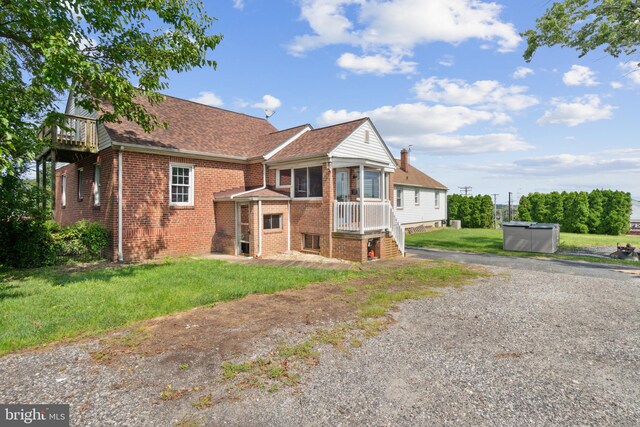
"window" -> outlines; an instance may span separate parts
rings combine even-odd
[[[403,189],[396,189],[396,208],[403,208]]]
[[[365,130],[365,143],[367,143],[367,145],[370,141],[369,130]]]
[[[420,190],[416,189],[414,195],[414,202],[416,206],[419,206],[420,204]]]
[[[319,235],[307,234],[303,234],[303,248],[307,250],[311,250],[318,251],[320,250],[320,237]]]
[[[311,197],[322,197],[322,166],[315,167],[294,169],[294,197],[298,198]]]
[[[435,195],[434,193],[435,198],[434,203],[435,201],[435,208],[439,208],[440,206],[440,193],[439,191],[435,191]]]
[[[93,188],[94,206],[99,206],[100,204],[100,165],[95,163],[94,168],[94,179]]]
[[[61,177],[61,205],[62,207],[66,207],[66,185],[67,177],[64,173]]]
[[[83,197],[83,168],[78,168],[77,171],[77,196],[79,201],[82,201]]]
[[[277,179],[276,186],[279,187],[290,187],[291,183],[291,169],[286,169],[282,170],[277,170]]]
[[[170,169],[170,205],[187,206],[193,206],[193,198],[194,188],[193,181],[194,169],[193,165],[189,165],[171,164]]]
[[[373,171],[365,170],[364,175],[364,198],[380,198],[380,183],[381,175],[379,171]]]
[[[264,227],[265,230],[274,229],[281,229],[281,221],[282,215],[280,214],[270,214],[268,215],[264,215],[263,221]]]

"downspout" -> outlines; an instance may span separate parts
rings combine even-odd
[[[258,200],[258,228],[259,232],[258,241],[258,250],[257,257],[261,257],[262,255],[262,242],[263,238],[262,233],[263,235],[262,228],[263,225],[262,220],[262,200]]]
[[[122,176],[122,156],[123,148],[121,145],[118,154],[118,262],[123,262],[123,256],[122,233],[122,199],[123,195],[122,184],[123,179]]]
[[[291,250],[291,202],[289,199],[288,204],[288,208],[287,213],[288,211],[287,220],[287,242],[288,246],[287,247],[287,251],[290,252]]]
[[[242,192],[231,196],[230,199],[234,199],[234,198],[251,192],[265,189],[267,185],[266,170],[266,164],[263,164],[263,184],[261,187],[254,189]]]

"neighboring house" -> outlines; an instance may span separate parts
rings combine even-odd
[[[632,200],[632,211],[630,219],[630,224],[631,226],[629,234],[640,235],[640,200]]]
[[[168,128],[146,133],[132,122],[102,123],[78,107],[70,95],[66,110],[68,129],[43,129],[43,135],[52,138],[54,148],[42,153],[37,162],[37,180],[46,187],[48,178],[53,180],[52,205],[56,222],[67,224],[83,219],[99,221],[111,231],[112,241],[107,251],[114,260],[131,261],[167,255],[219,252],[260,257],[295,250],[363,262],[372,250],[375,258],[396,256],[404,253],[404,234],[393,207],[395,160],[369,118],[316,129],[307,124],[278,132],[267,120],[167,96],[162,103],[147,108],[160,120],[168,122]],[[56,169],[57,162],[69,163]]]
[[[404,149],[401,152],[401,158],[396,160],[399,167],[393,175],[394,179],[395,194],[394,203],[396,214],[401,224],[406,228],[413,228],[421,226],[430,227],[436,227],[445,226],[447,221],[447,187],[411,165],[408,150]]]

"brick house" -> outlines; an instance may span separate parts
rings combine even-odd
[[[49,178],[54,189],[51,200],[55,220],[64,225],[83,219],[99,221],[110,230],[112,239],[107,254],[115,260],[133,261],[161,256],[218,252],[259,257],[295,250],[356,261],[404,254],[404,232],[393,207],[395,160],[370,119],[366,118],[317,129],[307,124],[278,132],[267,120],[167,96],[162,103],[148,108],[159,120],[168,122],[168,128],[146,133],[132,122],[99,123],[94,115],[80,109],[70,95],[65,112],[69,129],[50,129],[42,132],[53,140],[52,148],[41,155],[37,162],[37,181],[46,187]],[[58,162],[67,164],[57,168]]]

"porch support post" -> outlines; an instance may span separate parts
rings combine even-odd
[[[51,209],[55,211],[55,206],[56,198],[55,200],[56,192],[56,162],[57,164],[56,157],[56,150],[52,150],[51,155]]]
[[[46,196],[47,187],[47,161],[46,157],[42,157],[42,188],[43,192],[42,197],[42,210],[46,212],[47,194]]]
[[[364,166],[360,164],[359,169],[359,189],[360,209],[360,213],[359,230],[360,234],[364,234],[364,222],[365,218],[364,213]]]
[[[40,160],[38,157],[36,160],[36,188],[39,188],[40,186]]]

